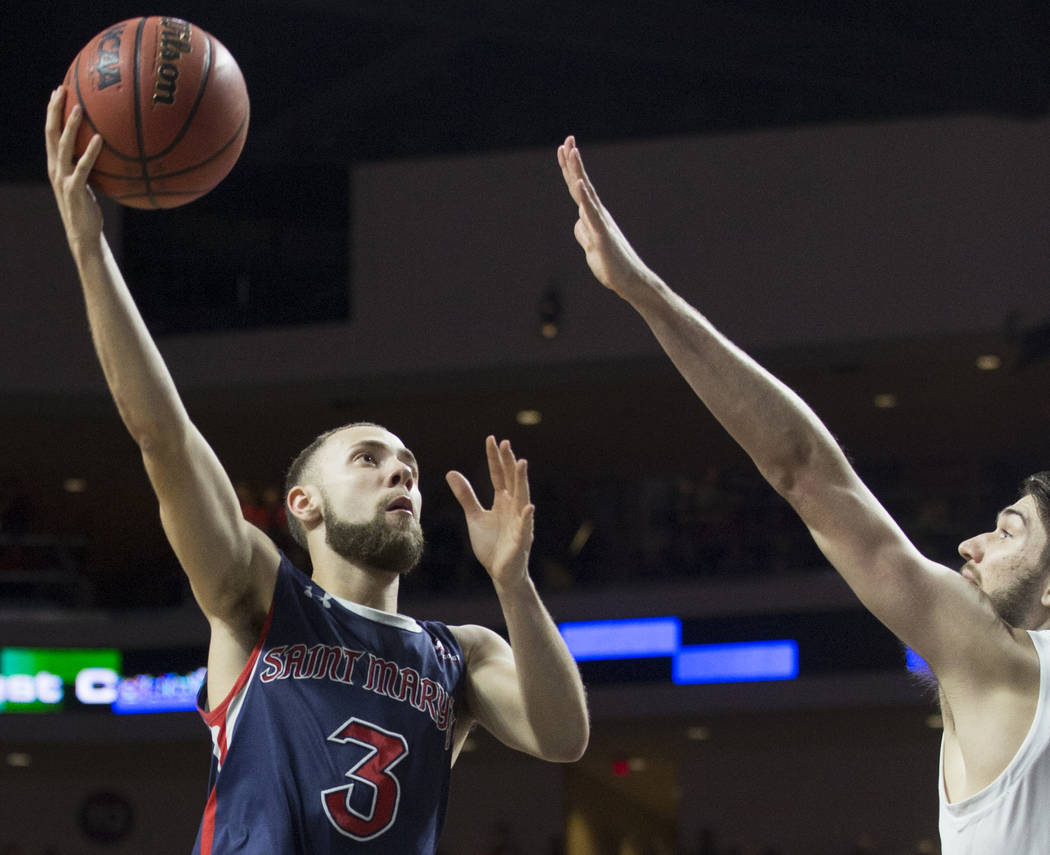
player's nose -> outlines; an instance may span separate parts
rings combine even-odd
[[[414,484],[415,478],[411,467],[403,461],[399,460],[395,460],[392,465],[388,478],[389,483],[393,486],[404,486],[410,489]]]
[[[975,536],[961,542],[958,547],[958,551],[961,557],[968,561],[980,562],[983,557],[984,552],[980,536]]]

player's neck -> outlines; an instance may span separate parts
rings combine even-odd
[[[319,586],[332,595],[383,611],[396,613],[400,576],[395,572],[383,572],[361,567],[329,550],[325,550],[319,555],[311,555],[313,566],[312,578]]]

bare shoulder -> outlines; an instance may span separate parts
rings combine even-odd
[[[448,627],[462,648],[468,665],[488,656],[504,654],[510,655],[510,647],[504,638],[494,631],[486,627],[473,624],[465,624]]]
[[[960,615],[959,622],[968,626],[968,639],[953,653],[947,653],[933,670],[937,677],[944,725],[943,770],[945,788],[952,802],[978,793],[1001,775],[1016,755],[1031,729],[1039,703],[1041,682],[1040,655],[1030,634],[1009,625],[996,612],[988,596],[980,590],[971,594],[977,601],[974,613]]]
[[[929,664],[941,687],[981,687],[980,692],[1001,685],[1015,684],[1025,673],[1038,675],[1037,658],[1028,634],[1005,623],[988,593],[970,579],[947,567],[925,558],[909,545],[907,549],[887,549],[872,561],[874,582],[883,589],[866,602],[870,609],[901,641],[920,655]]]

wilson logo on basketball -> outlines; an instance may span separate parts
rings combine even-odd
[[[191,37],[191,26],[188,22],[174,18],[162,18],[158,61],[153,96],[153,103],[174,104],[179,70],[177,64],[183,53],[192,52]]]
[[[120,53],[121,37],[125,26],[122,24],[114,27],[102,34],[98,41],[98,47],[96,69],[99,76],[98,89],[102,90],[121,81],[120,65]]]
[[[65,118],[79,104],[85,117],[77,133],[74,152],[79,158],[97,132],[104,143],[88,179],[90,187],[124,205],[145,209],[173,208],[187,203],[212,190],[229,172],[241,154],[249,122],[249,100],[243,76],[232,54],[218,39],[196,25],[175,17],[149,16],[118,22],[100,31],[76,56],[66,72]]]

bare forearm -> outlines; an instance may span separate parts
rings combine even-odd
[[[641,260],[597,195],[585,169],[574,137],[569,136],[558,150],[558,161],[568,190],[579,211],[574,233],[597,280],[631,304],[642,316],[670,358],[704,404],[754,462],[767,480],[799,512],[819,547],[871,611],[903,638],[912,637],[915,627],[923,627],[924,618],[914,605],[931,601],[929,579],[942,577],[925,562],[850,466],[834,437],[798,396],[720,334],[707,319],[674,292]]]
[[[832,435],[800,397],[731,342],[700,313],[654,275],[633,285],[626,298],[644,319],[668,356],[708,409],[749,456],[772,486],[784,495],[790,495],[804,476],[819,473],[823,480],[847,472],[846,461]]]
[[[597,280],[626,300],[641,314],[671,359],[702,401],[750,457],[773,486],[784,495],[792,493],[800,476],[819,473],[823,478],[838,481],[849,471],[834,439],[806,405],[796,395],[720,334],[702,315],[671,290],[638,256],[602,203],[586,173],[574,137],[569,136],[558,150],[558,161],[570,195],[577,204],[579,217],[573,231]]]
[[[497,589],[507,628],[527,717],[545,757],[552,760],[573,761],[582,756],[589,738],[589,725],[584,688],[577,666],[530,579],[511,588]]]
[[[97,242],[75,243],[71,246],[81,281],[93,343],[107,382],[122,418],[130,433],[140,445],[169,435],[181,428],[185,413],[172,380],[136,306],[105,238],[101,236]]]

